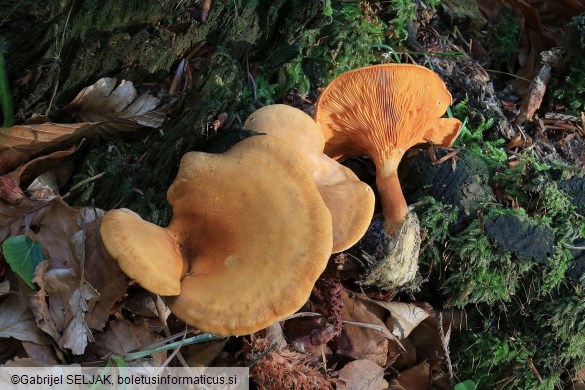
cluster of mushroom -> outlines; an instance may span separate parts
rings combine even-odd
[[[392,283],[380,283],[381,287],[396,287],[415,276],[418,253],[405,259],[404,252],[418,243],[398,235],[408,219],[408,210],[397,176],[398,163],[407,149],[422,141],[449,146],[457,135],[461,124],[457,119],[441,118],[451,102],[451,97],[444,84],[435,73],[420,65],[375,65],[351,71],[335,79],[320,96],[314,120],[300,110],[284,105],[267,106],[251,114],[243,127],[264,134],[244,139],[223,154],[189,152],[183,156],[177,176],[166,194],[174,212],[169,227],[163,228],[142,220],[136,213],[126,209],[108,211],[102,222],[101,233],[104,244],[126,274],[147,290],[165,296],[172,312],[187,323],[207,332],[223,335],[237,335],[253,333],[294,313],[307,301],[314,283],[323,271],[331,254],[343,251],[356,243],[367,230],[374,211],[373,191],[351,171],[334,160],[359,155],[370,155],[378,167],[376,183],[381,197],[386,233],[393,241],[393,253],[381,261],[375,280],[392,279]],[[419,233],[417,225],[409,231]]]
[[[323,154],[324,140],[315,122],[299,109],[278,105],[263,108],[252,114],[246,123],[247,128],[267,134],[246,138],[221,155],[192,151],[183,156],[177,176],[166,195],[173,209],[173,216],[168,227],[163,228],[143,220],[135,213],[127,209],[111,210],[105,215],[100,229],[104,244],[126,274],[147,290],[165,296],[172,312],[187,323],[204,331],[220,335],[237,335],[253,333],[294,313],[307,301],[314,283],[323,271],[332,252],[338,252],[355,244],[367,229],[374,210],[374,196],[371,189],[346,168]]]

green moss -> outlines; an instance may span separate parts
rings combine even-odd
[[[504,6],[495,24],[489,25],[485,29],[485,33],[480,36],[480,40],[488,49],[490,63],[490,67],[497,69],[503,68],[510,60],[513,54],[517,51],[520,28],[518,18],[514,10],[508,6]]]
[[[571,32],[566,45],[567,59],[567,63],[569,67],[568,73],[563,81],[562,81],[554,88],[554,97],[567,104],[569,108],[577,113],[585,110],[585,12],[580,15],[574,17],[569,26]]]
[[[405,41],[408,37],[408,25],[416,21],[416,15],[417,7],[414,1],[408,0],[391,0],[390,12],[392,16],[390,23],[394,27],[394,32],[400,41]]]
[[[477,217],[465,226],[454,228],[452,216],[455,210],[432,199],[416,210],[427,236],[421,254],[421,269],[429,278],[429,291],[441,291],[443,305],[460,307],[469,314],[468,327],[452,337],[451,358],[460,377],[474,379],[480,389],[504,388],[555,389],[567,382],[585,362],[585,295],[579,281],[570,278],[567,273],[573,262],[573,254],[564,245],[585,237],[585,218],[577,212],[570,196],[559,188],[553,177],[563,177],[569,167],[553,166],[557,172],[553,176],[551,166],[539,163],[534,154],[528,153],[514,166],[507,166],[507,155],[500,140],[486,139],[486,132],[491,124],[489,120],[485,122],[473,123],[467,121],[456,144],[459,149],[470,150],[485,159],[492,172],[492,185],[514,198],[518,208],[513,209],[503,204],[485,203]],[[484,232],[483,221],[501,214],[512,214],[550,227],[554,236],[554,252],[545,262],[519,259],[512,253],[493,244]],[[454,116],[467,117],[466,101],[453,108]],[[535,377],[536,370],[542,378],[542,383]]]

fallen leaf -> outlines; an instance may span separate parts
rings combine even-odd
[[[15,294],[10,294],[0,305],[0,338],[7,338],[11,337],[23,341],[27,341],[43,345],[49,345],[50,341],[37,325],[33,314],[28,307],[25,300],[19,295]]]
[[[91,330],[102,330],[107,321],[111,307],[126,292],[126,278],[115,262],[104,249],[99,237],[99,218],[104,211],[87,208],[78,209],[68,206],[61,199],[57,198],[50,203],[40,220],[37,237],[48,254],[48,260],[38,265],[33,281],[40,287],[38,292],[30,296],[29,303],[41,328],[53,337],[61,348],[70,348],[74,354],[81,354],[92,338]]]
[[[69,303],[70,307],[73,312],[73,317],[66,327],[63,333],[62,342],[64,347],[71,349],[72,353],[76,355],[83,354],[88,343],[94,341],[92,333],[85,320],[86,315],[99,299],[99,295],[96,290],[92,287],[82,278],[79,283],[79,287],[73,291]]]
[[[54,170],[50,170],[36,177],[28,187],[26,191],[30,194],[29,198],[33,200],[43,200],[47,201],[55,198],[60,195],[56,174]]]
[[[343,355],[356,359],[365,359],[370,360],[382,366],[386,364],[388,349],[388,338],[383,334],[375,330],[353,324],[344,323],[343,329],[341,334],[337,341],[337,353]],[[341,316],[344,321],[348,321],[374,325],[385,329],[390,333],[380,318],[374,313],[375,311],[371,306],[372,304],[360,299],[350,297],[346,291],[342,291],[342,297],[343,305]]]
[[[27,186],[38,176],[57,167],[65,158],[70,156],[78,150],[80,145],[76,145],[66,150],[57,151],[46,155],[35,158],[22,165],[4,176],[10,178],[20,186]]]
[[[389,389],[414,389],[421,390],[430,389],[430,366],[428,362],[425,361],[407,370],[400,372],[398,376],[390,381],[389,382]]]
[[[266,337],[272,349],[276,350],[280,350],[286,347],[288,344],[285,338],[284,333],[282,327],[278,321],[269,326],[266,330]]]
[[[23,280],[30,288],[35,288],[31,281],[36,267],[44,258],[43,250],[41,244],[37,241],[26,235],[11,236],[3,242],[2,247],[4,257],[15,273],[20,276]]]
[[[119,132],[133,131],[141,127],[157,128],[162,125],[168,112],[164,109],[155,110],[161,100],[147,93],[138,97],[136,89],[131,81],[122,80],[118,86],[115,78],[106,77],[99,80],[94,84],[83,89],[72,102],[65,106],[63,110],[78,110],[76,117],[83,122],[101,122],[101,128],[105,131],[112,134]]]
[[[430,316],[412,331],[409,337],[417,352],[417,359],[421,361],[425,360],[434,365],[436,362],[441,362],[444,357],[444,350],[439,328],[438,323],[438,319],[434,316]],[[444,323],[444,332],[448,334],[449,327]],[[448,345],[448,340],[445,341]]]
[[[220,340],[216,340],[204,343],[194,344],[189,346],[183,347],[182,351],[183,355],[189,366],[198,367],[209,367],[212,362],[216,359],[223,350],[228,340],[227,338]]]
[[[15,206],[19,205],[25,197],[23,192],[18,185],[13,179],[6,177],[0,176],[0,198],[7,202],[9,204]]]
[[[6,148],[3,151],[0,146],[0,174],[4,173],[9,172],[24,163],[30,159],[27,154],[19,151],[12,147]]]
[[[386,325],[397,338],[403,339],[409,336],[412,330],[418,326],[424,320],[429,317],[429,313],[423,309],[416,305],[402,302],[383,302],[386,303],[385,307],[389,310],[391,315],[386,321]]]
[[[341,382],[337,384],[337,390],[377,390],[386,389],[388,384],[384,379],[384,369],[375,363],[369,360],[362,359],[360,360],[356,360],[348,363],[339,371],[338,378]]]
[[[95,337],[96,348],[98,349],[98,356],[104,357],[112,353],[117,354],[126,353],[141,349],[146,346],[161,340],[162,338],[150,330],[146,321],[139,320],[136,324],[124,319],[118,319],[108,322],[105,332],[97,333]],[[166,359],[166,352],[160,352],[153,355],[154,362],[155,366],[160,366]]]
[[[123,304],[123,308],[129,311],[134,315],[139,317],[154,318],[158,318],[158,314],[154,300],[156,299],[154,295],[148,291],[144,291],[125,300]]]
[[[37,125],[19,125],[8,128],[0,128],[0,174],[5,174],[15,169],[23,163],[37,157],[70,147],[77,143],[83,138],[92,136],[98,132],[99,128],[98,124],[94,123],[60,124],[52,123],[44,123]]]
[[[17,357],[13,359],[15,360],[11,360],[2,365],[1,367],[24,367],[22,368],[28,367],[33,368],[38,367],[42,367],[46,366],[44,362],[29,358],[19,358]],[[80,364],[71,364],[69,365],[62,365],[62,367],[80,367]]]
[[[416,349],[408,337],[400,341],[400,345],[396,342],[391,340],[389,343],[388,364],[399,372],[403,370],[407,369],[413,366],[417,363],[417,356]]]
[[[52,365],[56,365],[64,362],[64,359],[59,359],[57,355],[55,347],[52,345],[42,345],[26,341],[22,341],[22,345],[28,356],[28,358],[34,359],[35,361],[42,362],[45,366]]]
[[[10,281],[8,280],[4,280],[4,281],[0,283],[0,296],[2,296],[8,294],[10,291]]]
[[[43,201],[34,201],[25,198],[18,206],[11,205],[1,200],[0,201],[0,244],[8,237],[20,234],[21,229],[27,226],[39,225],[40,221],[47,211],[47,206],[51,203]]]

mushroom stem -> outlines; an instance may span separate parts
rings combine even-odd
[[[408,212],[408,206],[402,192],[397,172],[393,171],[385,176],[379,173],[376,175],[376,184],[381,200],[382,207],[385,220],[385,233],[389,236],[396,232],[402,225]]]

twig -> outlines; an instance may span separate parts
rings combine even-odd
[[[454,376],[453,369],[450,357],[449,344],[449,340],[450,336],[451,326],[449,326],[449,335],[445,336],[443,325],[443,313],[439,311],[438,320],[438,324],[441,341],[442,346],[445,354],[445,358],[447,365],[449,373],[449,377],[451,380]]]
[[[585,246],[574,246],[570,244],[564,243],[561,244],[566,248],[573,250],[579,250],[577,251],[585,250]]]

